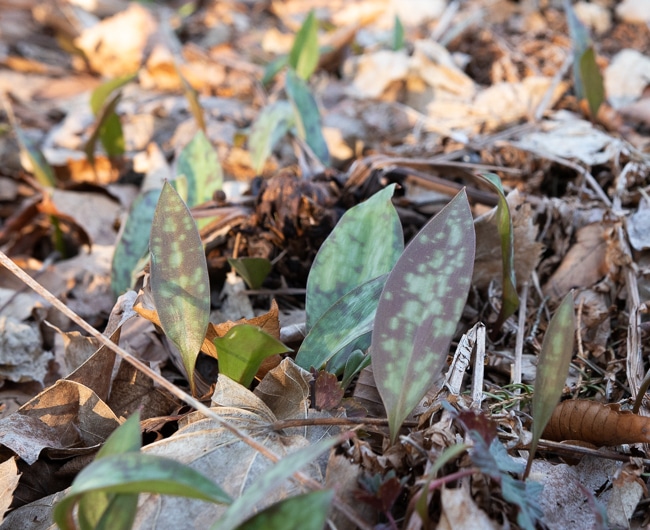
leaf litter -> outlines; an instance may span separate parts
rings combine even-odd
[[[144,454],[158,454],[192,466],[248,509],[236,516],[224,506],[178,497],[141,495],[136,528],[207,528],[221,521],[233,528],[275,527],[312,510],[341,528],[618,527],[647,525],[647,400],[646,301],[649,295],[647,254],[648,99],[644,83],[650,51],[650,33],[631,2],[576,3],[568,12],[552,1],[531,9],[513,2],[394,4],[364,0],[350,4],[272,1],[265,10],[240,2],[180,5],[9,3],[0,19],[2,114],[0,189],[1,250],[67,306],[105,335],[101,340],[3,269],[0,275],[0,337],[1,493],[2,529],[30,520],[50,526],[53,507],[117,427],[139,410]],[[162,296],[148,257],[148,241],[164,223],[153,215],[166,181],[172,182],[199,228],[211,294],[189,308],[197,314],[168,337],[160,320],[188,297]],[[563,396],[537,446],[528,479],[522,477],[542,393],[532,383],[555,374],[541,350],[552,339],[571,360],[568,378],[553,383]],[[257,325],[279,347],[258,368],[259,356],[232,351],[252,384],[247,389],[219,373],[220,339]],[[446,210],[456,195],[470,214],[454,223],[469,247],[439,263],[439,248],[422,228]],[[164,253],[181,239],[157,249],[178,270],[165,278],[171,289],[206,291],[206,278],[187,286],[179,282],[182,259]],[[574,326],[564,312],[562,335],[551,320],[572,289]],[[394,298],[402,282],[416,290],[403,300],[408,318],[400,320]],[[499,176],[504,197],[476,176],[489,173]],[[444,269],[470,252],[473,270]],[[400,245],[403,241],[430,244],[414,257]],[[265,265],[262,274],[242,267],[247,259]],[[193,335],[191,345],[176,349],[184,329]],[[267,491],[269,476],[284,479]]]

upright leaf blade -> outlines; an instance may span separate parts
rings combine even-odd
[[[472,277],[475,249],[475,237],[472,217],[465,191],[461,190],[449,204],[424,226],[407,247],[390,274],[381,296],[376,314],[371,347],[372,366],[378,391],[386,408],[392,442],[396,439],[400,426],[430,387],[443,366],[467,297]]]
[[[307,282],[306,307],[306,324],[308,332],[328,309],[332,306],[345,294],[369,280],[390,272],[404,249],[403,233],[398,215],[390,200],[396,185],[389,185],[364,202],[353,207],[344,214],[320,249],[312,265]]]
[[[248,142],[251,153],[252,162],[254,168],[257,173],[261,173],[266,160],[270,155],[275,146],[284,135],[288,132],[295,122],[294,112],[289,102],[283,100],[279,100],[267,106],[263,109],[252,127]]]
[[[32,171],[36,179],[42,186],[49,187],[56,187],[56,177],[52,168],[41,151],[12,119],[12,123],[21,151],[29,160],[32,166]]]
[[[179,155],[176,165],[176,176],[184,175],[187,181],[187,204],[190,208],[211,199],[216,191],[221,189],[223,182],[223,172],[216,151],[202,130],[198,130],[194,137],[183,149]]]
[[[543,340],[542,346],[538,361],[532,404],[533,425],[531,446],[525,476],[529,473],[539,440],[554,411],[560,399],[568,374],[573,351],[575,332],[575,320],[573,292],[569,292],[564,298],[550,322]]]
[[[329,165],[330,159],[328,148],[322,133],[320,113],[316,102],[304,80],[299,77],[293,70],[289,69],[286,74],[285,87],[289,98],[294,108],[298,133],[298,136],[304,140],[321,162],[325,165]]]
[[[305,80],[309,78],[316,68],[318,64],[319,56],[319,50],[317,36],[317,22],[313,10],[308,15],[297,34],[292,48],[289,55],[289,64],[296,72],[298,76]]]
[[[151,289],[162,327],[166,335],[177,347],[180,351],[192,390],[194,390],[194,366],[207,330],[210,307],[210,293],[206,259],[202,243],[195,223],[187,207],[178,194],[169,183],[165,181],[154,215],[150,240],[151,262]]]

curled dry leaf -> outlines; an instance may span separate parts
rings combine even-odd
[[[650,443],[650,418],[641,416],[627,411],[619,411],[617,405],[604,405],[600,403],[587,400],[568,400],[559,404],[554,411],[548,424],[542,435],[546,439],[558,441],[567,440],[577,440],[593,444],[597,446],[611,446],[635,443]]]

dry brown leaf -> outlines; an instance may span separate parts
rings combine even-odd
[[[620,411],[616,405],[607,406],[597,402],[586,400],[568,400],[559,404],[554,411],[542,437],[553,441],[574,440],[586,442],[598,446],[611,446],[636,443],[650,443],[650,418],[634,414],[628,411]]]
[[[282,361],[279,365],[268,373],[254,390],[254,394],[260,398],[272,411],[278,419],[286,419],[307,417],[309,406],[309,396],[310,390],[309,385],[313,378],[311,374],[294,363],[288,358]]]
[[[14,318],[2,316],[0,320],[0,350],[2,355],[0,365],[0,385],[6,380],[20,383],[34,381],[42,383],[48,372],[48,366],[53,357],[51,352],[43,350],[39,334],[36,329],[29,325],[22,323]]]
[[[569,250],[558,268],[544,286],[543,291],[545,295],[560,298],[566,295],[572,288],[591,287],[601,279],[608,271],[607,258],[607,248],[606,233],[608,228],[605,222],[588,224],[578,230],[576,236],[577,241]]]
[[[442,516],[435,530],[472,530],[480,528],[483,529],[497,529],[496,524],[488,517],[486,513],[477,506],[467,488],[461,487],[457,489],[451,489],[443,488],[441,492]]]
[[[17,486],[19,481],[20,475],[17,467],[15,458],[10,458],[4,462],[0,463],[0,525],[2,524],[5,512],[8,510],[13,500],[13,493]]]

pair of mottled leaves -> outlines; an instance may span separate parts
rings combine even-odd
[[[363,363],[353,353],[354,346],[368,344],[364,342],[372,332],[370,352],[376,384],[388,414],[391,437],[394,441],[401,425],[436,379],[443,366],[466,300],[473,272],[475,241],[473,221],[466,195],[463,190],[416,235],[404,252],[401,225],[390,200],[395,187],[389,186],[365,202],[348,211],[318,253],[308,279],[306,308],[308,334],[297,355],[296,363],[305,368],[320,368],[338,358],[338,368],[352,362],[356,368]]]
[[[330,490],[318,491],[289,498],[268,508],[247,520],[248,507],[258,506],[272,490],[298,470],[314,460],[341,441],[336,438],[326,439],[297,451],[268,469],[235,501],[220,487],[202,474],[175,460],[160,456],[140,452],[141,442],[139,415],[135,413],[107,439],[94,461],[78,474],[67,494],[54,508],[53,518],[61,530],[75,530],[74,509],[78,505],[77,521],[81,530],[110,530],[131,528],[135,519],[139,493],[167,494],[230,505],[222,517],[211,526],[211,530],[283,530],[290,527],[311,530],[318,530],[323,527],[334,493]]]

